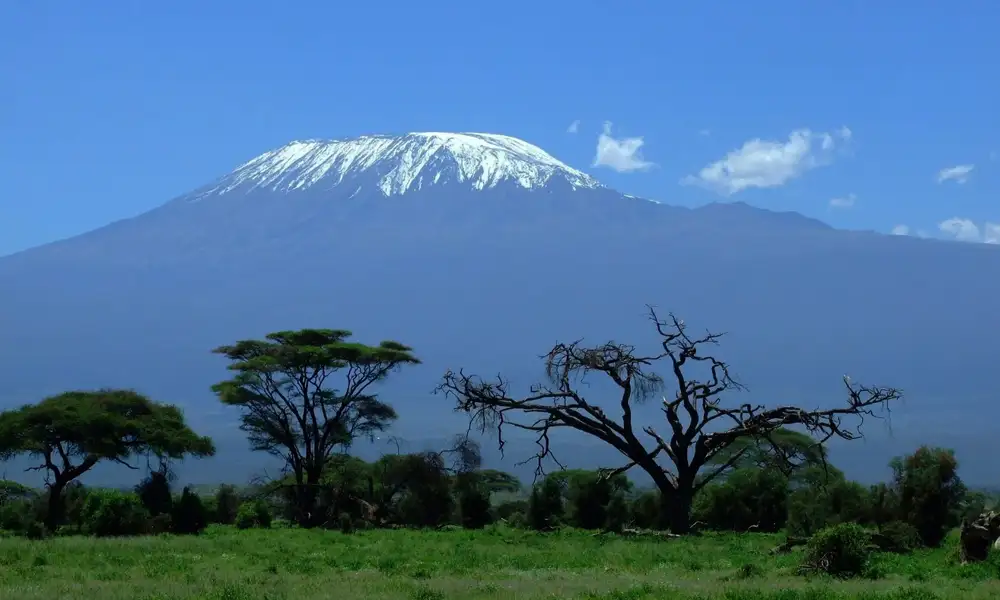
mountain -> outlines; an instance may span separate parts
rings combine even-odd
[[[208,387],[225,376],[225,364],[209,351],[220,344],[290,327],[350,328],[362,342],[394,338],[413,346],[425,364],[402,373],[382,389],[402,415],[395,433],[418,444],[464,430],[464,419],[431,391],[445,369],[461,367],[487,375],[503,372],[522,390],[543,374],[538,356],[558,341],[615,339],[640,345],[657,343],[643,312],[648,302],[677,313],[693,327],[728,332],[719,350],[749,389],[739,400],[827,405],[843,401],[842,374],[863,382],[900,387],[908,394],[892,417],[892,435],[879,425],[868,424],[869,441],[835,449],[848,471],[862,478],[880,477],[889,458],[924,441],[956,447],[967,480],[989,483],[993,422],[999,415],[992,376],[999,319],[995,306],[1000,247],[837,230],[796,213],[776,213],[740,203],[722,203],[689,209],[620,194],[523,140],[490,134],[416,133],[335,141],[299,141],[263,154],[208,185],[143,214],[79,236],[0,258],[0,315],[4,315],[0,403],[12,406],[70,388],[131,387],[183,406],[190,420],[224,449],[217,458],[192,467],[200,476],[242,477],[262,460],[248,453],[234,413],[218,404]],[[613,459],[581,440],[563,441],[578,462]],[[658,415],[652,404],[641,409],[652,420]]]

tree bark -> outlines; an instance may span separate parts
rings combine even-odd
[[[68,482],[57,480],[49,487],[48,506],[45,521],[46,528],[51,532],[55,532],[58,527],[63,523],[65,511],[65,506],[63,492]]]
[[[672,489],[666,492],[661,489],[661,524],[672,533],[682,535],[690,533],[692,524],[693,493],[686,490]]]

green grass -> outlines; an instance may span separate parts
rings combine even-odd
[[[34,600],[67,598],[100,600],[243,599],[396,599],[419,600],[523,598],[567,598],[597,600],[687,599],[770,600],[882,599],[889,600],[974,600],[1000,597],[1000,563],[966,566],[956,565],[953,546],[906,556],[878,555],[873,572],[878,578],[845,581],[795,576],[799,553],[774,557],[766,553],[779,539],[769,535],[708,535],[686,539],[630,539],[572,531],[544,534],[499,528],[475,532],[364,531],[350,536],[338,532],[285,529],[239,531],[215,526],[199,537],[168,536],[97,540],[78,536],[36,541],[14,538],[0,538],[0,599]]]

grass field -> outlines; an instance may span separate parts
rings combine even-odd
[[[908,556],[878,555],[875,562],[877,578],[843,581],[795,576],[799,553],[770,557],[767,552],[780,538],[767,535],[708,535],[680,540],[633,539],[571,531],[543,534],[497,527],[481,531],[367,531],[349,535],[328,531],[285,529],[239,531],[217,525],[198,537],[167,536],[114,539],[67,537],[36,541],[19,538],[0,538],[0,598],[21,600],[77,598],[97,600],[242,599],[412,599],[563,598],[633,600],[660,598],[767,599],[781,600],[855,598],[907,600],[1000,598],[999,562],[960,566],[954,560],[954,545]]]

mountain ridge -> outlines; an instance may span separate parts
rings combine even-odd
[[[315,326],[351,329],[361,342],[395,338],[415,348],[425,365],[390,380],[381,390],[402,416],[394,433],[413,440],[464,431],[462,418],[431,391],[446,368],[511,377],[514,394],[544,376],[538,357],[557,342],[583,338],[598,343],[612,339],[639,345],[656,343],[641,312],[646,303],[675,312],[695,328],[730,332],[720,350],[751,391],[738,401],[827,405],[843,401],[840,379],[845,372],[864,383],[902,387],[908,397],[895,423],[928,440],[987,439],[1000,412],[992,402],[992,332],[1000,326],[992,299],[1000,289],[985,273],[1000,271],[1000,252],[978,245],[837,230],[808,217],[733,203],[691,209],[630,197],[607,187],[574,187],[558,177],[530,190],[510,180],[480,189],[462,183],[409,188],[402,195],[385,195],[372,177],[360,194],[355,181],[293,189],[241,188],[204,195],[199,202],[169,201],[151,211],[78,236],[0,258],[0,281],[11,282],[0,303],[5,322],[0,357],[5,383],[0,400],[7,407],[75,388],[134,387],[158,399],[181,404],[198,431],[239,440],[235,414],[212,397],[210,385],[226,377],[225,366],[209,349],[278,330]],[[214,463],[222,468],[254,461],[251,456],[221,453]],[[991,463],[973,454],[965,468],[987,473]],[[638,408],[637,417],[657,423],[655,404]],[[880,469],[892,455],[871,457]],[[599,396],[607,391],[596,385],[587,392]],[[887,442],[878,452],[899,453]]]
[[[528,189],[541,188],[554,178],[560,178],[573,187],[594,188],[603,187],[596,179],[563,163],[539,147],[514,137],[497,134],[472,133],[412,132],[400,135],[367,135],[344,139],[320,140],[296,140],[251,159],[200,192],[184,197],[183,201],[194,202],[206,196],[226,194],[236,191],[251,192],[259,188],[271,191],[291,191],[320,186],[331,187],[345,183],[360,183],[355,193],[372,184],[365,176],[375,174],[375,187],[386,196],[402,195],[411,189],[451,182],[469,183],[474,189],[490,188],[506,182]]]

